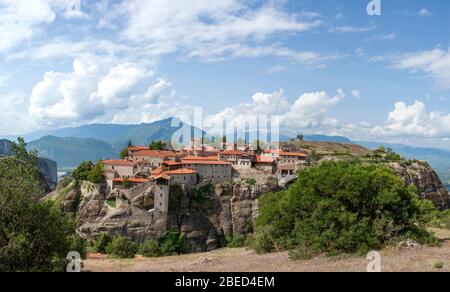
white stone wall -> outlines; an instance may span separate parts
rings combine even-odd
[[[115,170],[117,173],[118,177],[133,177],[134,174],[136,170],[136,167],[134,166],[129,166],[115,165],[111,165],[108,164],[104,165],[105,170]]]
[[[230,180],[232,177],[232,169],[231,165],[221,164],[199,164],[187,163],[183,163],[183,167],[192,169],[198,172],[200,180],[210,180],[214,182],[220,182]]]

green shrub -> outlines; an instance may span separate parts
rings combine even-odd
[[[118,258],[123,259],[130,258],[134,258],[138,250],[138,245],[135,243],[130,239],[126,237],[120,236],[113,238],[112,242],[108,244],[107,249],[106,247],[107,254],[113,258]]]
[[[253,186],[256,185],[256,180],[254,179],[246,179],[245,183],[246,181],[246,184]]]
[[[91,161],[85,161],[79,165],[73,173],[73,177],[78,180],[83,181],[88,181],[92,183],[98,184],[103,183],[105,182],[104,167],[102,162],[97,162],[99,163],[95,164]]]
[[[443,269],[444,267],[444,263],[442,262],[438,262],[434,264],[434,268],[439,269]]]
[[[241,235],[236,235],[238,236],[232,236],[226,237],[227,247],[232,248],[244,247],[246,244],[246,237]]]
[[[140,246],[139,250],[139,254],[145,257],[159,257],[163,255],[163,253],[160,246],[158,241],[154,240],[150,240],[145,242]]]
[[[186,253],[187,249],[184,235],[178,232],[174,231],[170,231],[165,234],[161,237],[160,237],[158,241],[163,255],[167,256]]]
[[[93,246],[95,251],[98,253],[105,254],[107,253],[107,249],[108,245],[112,242],[112,237],[107,234],[101,234],[96,241],[95,241]]]
[[[73,174],[72,174],[75,179],[82,181],[87,181],[89,176],[90,172],[94,167],[95,166],[92,161],[86,161],[82,163],[73,171]]]
[[[295,183],[285,192],[265,195],[260,198],[260,215],[257,220],[257,229],[254,246],[255,250],[266,252],[278,249],[301,249],[292,252],[294,257],[296,253],[337,252],[360,253],[382,248],[394,240],[406,236],[423,243],[430,243],[436,239],[421,226],[425,221],[425,215],[434,209],[431,202],[420,199],[414,186],[406,187],[402,179],[387,167],[380,165],[366,165],[359,162],[342,162],[327,162],[319,166],[303,171]]]
[[[71,244],[70,251],[75,251],[79,253],[82,259],[85,259],[87,255],[87,245],[88,245],[86,240],[82,238],[77,234],[74,234],[72,238],[72,242]]]

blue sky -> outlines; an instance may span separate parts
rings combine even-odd
[[[0,135],[23,134],[35,130],[97,123],[132,123],[149,122],[178,114],[191,115],[195,106],[200,106],[209,119],[229,118],[234,119],[251,114],[271,114],[280,116],[282,131],[288,133],[314,133],[342,135],[355,139],[405,143],[420,146],[450,147],[450,5],[446,0],[381,0],[382,16],[369,16],[365,10],[370,0],[284,0],[262,1],[219,0],[211,1],[193,0],[177,1],[173,0],[81,1],[80,9],[68,9],[77,5],[77,0],[0,0],[0,97],[3,107],[0,117]]]

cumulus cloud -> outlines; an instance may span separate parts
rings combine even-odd
[[[395,104],[395,108],[389,115],[386,125],[374,127],[373,134],[378,135],[386,136],[407,135],[434,138],[445,138],[450,136],[450,114],[446,114],[441,112],[431,112],[427,111],[426,106],[423,102],[417,101],[414,104],[410,105],[400,101]]]
[[[345,97],[344,93],[340,88],[335,96],[331,96],[325,92],[313,92],[302,94],[291,104],[285,96],[282,89],[272,93],[257,93],[252,96],[252,100],[249,102],[226,108],[222,111],[206,118],[205,124],[211,127],[211,129],[206,129],[218,133],[222,132],[223,121],[227,121],[227,125],[228,129],[236,127],[242,131],[246,126],[251,130],[256,130],[256,123],[253,123],[254,128],[250,125],[246,125],[257,116],[264,117],[276,116],[279,120],[281,130],[285,133],[296,133],[301,129],[307,129],[311,131],[318,130],[328,127],[337,125],[338,121],[328,115],[328,111]]]
[[[44,122],[51,123],[70,123],[92,121],[100,118],[110,111],[121,110],[129,107],[128,97],[134,93],[135,88],[142,82],[148,81],[153,74],[151,70],[132,63],[116,63],[115,59],[86,57],[81,59],[76,59],[73,64],[73,71],[68,73],[54,72],[47,72],[39,83],[34,86],[30,100],[29,112],[30,116]]]

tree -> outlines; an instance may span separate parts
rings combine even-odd
[[[150,145],[149,146],[150,150],[163,150],[164,148],[164,143],[161,141],[152,141]]]
[[[95,184],[104,183],[105,181],[104,167],[102,162],[98,162],[98,163],[94,165],[92,161],[86,161],[82,163],[81,163],[73,173],[73,177],[78,180],[83,181],[88,181]]]
[[[90,182],[96,184],[104,183],[105,181],[105,172],[104,167],[102,162],[98,162],[95,166],[89,173],[87,179]]]
[[[86,162],[82,162],[74,171],[73,174],[72,174],[75,179],[82,181],[84,181],[88,180],[88,177],[92,169],[95,167],[92,161],[84,161]]]
[[[296,136],[296,137],[298,141],[302,141],[303,143],[304,139],[304,135],[300,134]]]
[[[326,162],[321,165],[302,172],[296,182],[286,191],[262,196],[260,200],[260,215],[257,221],[257,245],[264,251],[270,251],[276,247],[312,252],[349,252],[363,253],[369,250],[382,248],[394,240],[407,237],[423,243],[432,242],[436,239],[423,228],[424,216],[434,209],[430,201],[421,200],[414,186],[405,186],[403,180],[390,169],[381,165],[365,165],[359,162]]]
[[[119,156],[120,154],[121,159],[125,159],[128,156],[129,148],[134,146],[131,140],[129,140],[127,146],[128,147],[123,148],[120,153]]]
[[[39,203],[38,198],[42,197],[43,192],[39,174],[32,160],[34,156],[25,150],[23,140],[14,146],[15,157],[0,159],[0,272],[31,272],[36,271],[43,272],[64,271],[67,264],[66,256],[69,251],[77,251],[84,255],[83,242],[75,233],[75,221],[68,215],[64,214],[61,207],[50,202]]]

